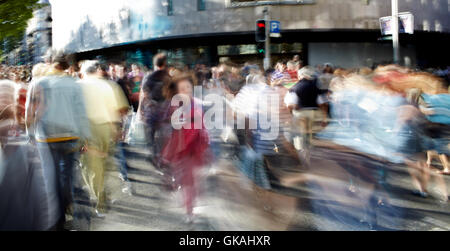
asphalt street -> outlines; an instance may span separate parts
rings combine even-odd
[[[106,184],[109,200],[109,209],[104,218],[93,218],[88,230],[99,231],[148,231],[171,230],[177,231],[244,230],[347,230],[355,231],[364,230],[419,230],[446,231],[450,230],[450,211],[449,203],[441,203],[435,186],[430,187],[430,196],[426,198],[417,197],[411,193],[413,189],[410,177],[404,166],[389,166],[387,173],[383,192],[375,195],[382,200],[370,204],[374,190],[360,182],[355,192],[349,192],[346,180],[330,174],[330,170],[324,170],[327,175],[320,175],[320,164],[314,167],[315,170],[298,171],[294,170],[269,191],[260,189],[240,173],[231,163],[229,157],[225,157],[210,167],[204,168],[200,176],[199,188],[200,193],[194,211],[197,216],[193,223],[186,223],[185,218],[185,210],[181,204],[182,194],[167,191],[164,187],[161,174],[150,163],[150,153],[144,146],[128,148],[129,177],[132,187],[132,194],[122,193],[123,183],[119,178],[119,171],[113,166],[107,171]],[[369,212],[375,212],[377,227],[373,228],[364,221]],[[337,174],[346,173],[341,170],[333,169]],[[449,177],[445,177],[446,184],[450,185]],[[316,156],[325,160],[328,156]]]

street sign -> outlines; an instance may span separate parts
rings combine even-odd
[[[281,37],[280,31],[281,25],[281,23],[279,21],[270,21],[270,37]]]
[[[399,33],[403,33],[414,34],[414,18],[413,14],[408,12],[403,12],[405,13],[399,13]],[[388,17],[384,17],[380,18],[380,23],[381,31],[383,36],[388,35],[392,35],[392,16],[386,16]]]

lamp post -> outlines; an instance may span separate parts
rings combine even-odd
[[[391,0],[392,10],[392,26],[393,54],[393,59],[395,64],[399,63],[400,54],[399,41],[399,25],[398,6],[398,0]]]
[[[264,68],[266,70],[268,70],[270,68],[271,64],[270,37],[270,21],[269,8],[267,7],[265,7],[263,12],[264,14],[264,19],[266,22],[266,32],[265,49]]]

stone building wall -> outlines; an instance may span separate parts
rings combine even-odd
[[[255,20],[262,18],[264,6],[234,7],[233,0],[205,0],[205,10],[198,10],[197,0],[136,0],[132,1],[110,0],[94,0],[62,1],[52,0],[54,47],[58,49],[62,49],[73,52],[79,52],[104,48],[116,45],[164,37],[233,32],[246,32],[253,31],[255,26]],[[309,4],[277,5],[270,6],[271,19],[281,21],[282,30],[317,29],[369,29],[374,30],[379,29],[379,17],[391,15],[390,0],[303,0]],[[409,11],[415,15],[415,30],[450,32],[449,0],[399,0],[400,12]],[[171,1],[172,11],[169,16],[168,9]]]

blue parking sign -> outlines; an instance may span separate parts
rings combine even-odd
[[[271,21],[270,24],[270,33],[280,33],[280,22],[278,21]]]

